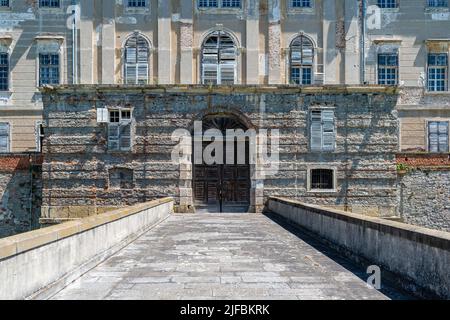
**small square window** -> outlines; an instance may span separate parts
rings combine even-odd
[[[312,8],[312,4],[313,0],[291,0],[291,7],[294,8]]]
[[[448,8],[448,0],[427,0],[427,6],[430,8]]]
[[[310,191],[333,191],[336,189],[335,182],[335,169],[323,169],[311,169],[309,175],[309,186],[308,186]]]
[[[0,0],[0,8],[9,8],[10,4],[10,1],[8,0]]]
[[[396,8],[398,7],[398,3],[397,0],[378,0],[377,3],[377,5],[381,8]]]

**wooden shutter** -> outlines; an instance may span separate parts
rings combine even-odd
[[[429,151],[432,152],[439,152],[439,133],[438,122],[429,122]]]
[[[125,124],[121,124],[120,127],[120,149],[123,150],[130,150],[131,148],[131,124],[129,123]]]
[[[235,82],[235,72],[236,68],[235,67],[235,63],[229,63],[225,64],[221,64],[220,67],[220,84],[234,84]]]
[[[6,153],[10,151],[9,142],[9,124],[7,123],[0,123],[0,153]]]
[[[120,135],[119,130],[119,124],[115,123],[110,123],[108,126],[108,149],[111,150],[116,151],[120,149],[119,144],[119,139]]]
[[[334,111],[332,110],[323,110],[322,113],[323,138],[323,150],[326,151],[334,151],[335,147],[335,126]]]
[[[218,65],[216,64],[204,64],[202,70],[202,74],[203,84],[216,84],[218,83],[217,79],[218,75]]]
[[[321,111],[312,111],[311,116],[311,133],[310,131],[311,139],[311,150],[316,151],[321,151],[322,149],[322,115]]]
[[[439,136],[438,140],[439,146],[439,152],[448,152],[449,150],[449,124],[448,122],[439,122],[438,130]]]
[[[148,82],[148,75],[149,71],[148,67],[148,63],[139,63],[137,66],[137,83],[140,84],[147,84]]]

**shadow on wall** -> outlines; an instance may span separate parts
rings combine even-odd
[[[0,155],[0,238],[6,237],[40,228],[39,221],[42,194],[41,163],[39,156],[32,154],[23,154],[19,155]]]

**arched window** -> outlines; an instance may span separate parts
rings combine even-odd
[[[236,55],[237,48],[232,38],[226,33],[221,31],[217,31],[209,35],[204,41],[202,49],[202,72],[201,70],[202,78],[202,84],[235,84],[237,71],[236,70]]]
[[[138,33],[136,33],[128,39],[125,45],[125,63],[124,70],[125,80],[125,84],[147,84],[149,77],[149,45],[147,41],[143,36]]]
[[[290,47],[290,83],[293,84],[305,85],[312,84],[314,76],[313,72],[314,56],[314,48],[313,44],[311,40],[304,36],[299,36],[293,40]]]

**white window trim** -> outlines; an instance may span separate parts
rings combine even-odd
[[[447,50],[447,52],[436,52],[428,50],[427,51],[426,57],[425,72],[426,76],[425,87],[425,92],[427,93],[434,94],[438,94],[449,93],[450,87],[450,83],[449,79],[450,73],[450,54]],[[430,68],[442,69],[446,68],[446,79],[445,83],[446,87],[444,91],[429,90],[429,72]],[[447,65],[446,67],[440,66],[430,66],[429,63],[429,55],[431,54],[447,54]]]
[[[128,4],[128,0],[123,0],[124,2],[124,8],[125,13],[132,14],[138,14],[149,13],[151,10],[151,0],[146,0],[146,5],[143,7],[130,7]]]
[[[59,58],[59,84],[61,85],[65,84],[65,70],[64,51],[64,37],[58,36],[54,37],[50,36],[43,37],[35,37],[36,43],[36,56],[35,60],[36,66],[35,71],[36,69],[36,88],[40,88],[40,62],[39,58],[40,54],[58,54]],[[46,48],[46,44],[58,44],[58,50],[50,50]]]
[[[307,166],[307,192],[310,193],[337,193],[338,191],[338,186],[337,184],[338,180],[337,176],[338,174],[338,170],[336,166],[322,165],[309,165],[311,166]],[[333,172],[333,184],[334,188],[332,189],[313,189],[311,188],[312,178],[312,171],[314,170],[332,170]]]

